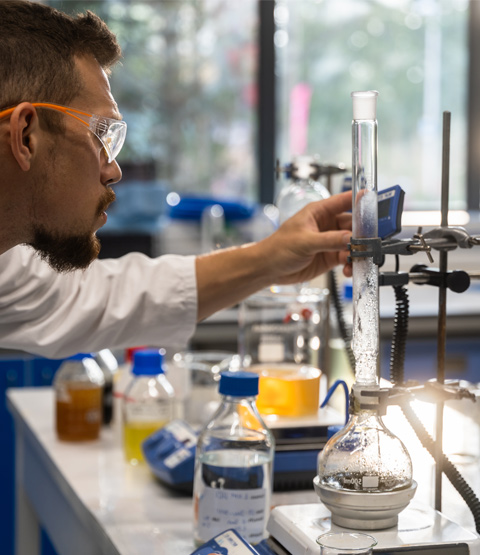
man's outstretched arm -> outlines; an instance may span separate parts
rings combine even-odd
[[[259,242],[217,251],[196,257],[197,300],[198,304],[197,319],[202,320],[219,310],[233,305],[259,290],[274,284],[290,284],[310,280],[340,264],[345,264],[344,273],[351,276],[351,267],[347,263],[348,252],[347,248],[351,235],[351,214],[346,212],[351,209],[351,193],[347,192],[310,204],[283,224],[280,228],[267,238]]]

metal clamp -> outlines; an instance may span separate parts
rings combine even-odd
[[[412,238],[420,240],[420,246],[414,244],[410,245],[409,250],[414,252],[421,251],[426,252],[429,262],[433,264],[434,260],[431,254],[431,246],[426,243],[425,236],[421,232],[421,228]]]
[[[425,241],[426,239],[429,245],[437,250],[444,250],[446,251],[453,250],[458,247],[463,248],[471,248],[480,242],[478,237],[471,237],[465,229],[461,227],[454,227],[448,226],[446,227],[436,227],[424,234]]]
[[[352,258],[363,258],[372,257],[375,264],[381,266],[384,261],[384,257],[382,253],[382,241],[380,237],[372,238],[366,238],[358,239],[351,237],[349,245],[350,251],[350,255],[347,260],[352,263]]]

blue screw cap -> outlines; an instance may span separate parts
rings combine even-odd
[[[134,362],[132,372],[135,375],[156,375],[164,373],[163,364],[163,355],[159,350],[153,349],[147,349],[143,350],[137,351],[134,354]]]
[[[240,371],[228,371],[221,373],[220,378],[219,393],[223,395],[243,397],[254,396],[258,396],[259,384],[259,375],[252,372]]]

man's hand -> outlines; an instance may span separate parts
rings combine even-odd
[[[344,264],[344,272],[346,276],[351,276],[351,264],[347,263],[348,250],[347,246],[351,239],[352,216],[346,210],[351,210],[352,202],[351,192],[347,192],[316,202],[311,203],[284,223],[276,232],[256,246],[265,250],[265,255],[270,261],[270,274],[273,283],[282,284],[288,284],[310,280],[316,276],[327,271],[340,264]]]
[[[221,309],[233,305],[261,289],[274,284],[289,284],[308,281],[340,264],[344,264],[344,274],[351,277],[351,265],[347,264],[348,246],[351,235],[352,215],[346,211],[351,210],[352,197],[350,191],[308,205],[288,220],[275,232],[264,240],[239,247],[221,250],[197,257],[196,264],[198,299],[198,321]]]

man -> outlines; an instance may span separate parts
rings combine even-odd
[[[351,225],[349,193],[309,205],[263,241],[196,257],[166,256],[152,259],[133,253],[117,260],[95,260],[100,247],[95,233],[106,221],[105,211],[115,197],[111,186],[121,179],[121,171],[115,159],[127,131],[109,87],[108,74],[121,55],[115,37],[98,17],[90,13],[73,18],[44,5],[18,0],[0,1],[0,348],[24,350],[50,357],[62,357],[80,351],[96,351],[102,348],[119,348],[139,344],[183,345],[192,334],[197,322],[271,284],[289,284],[307,280],[346,261]],[[350,274],[348,264],[343,271]]]

